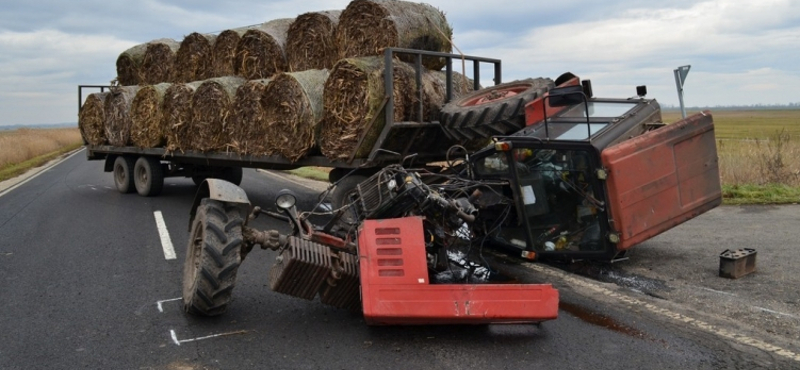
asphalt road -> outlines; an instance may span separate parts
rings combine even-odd
[[[475,326],[368,327],[359,315],[269,291],[267,271],[274,258],[273,252],[253,251],[241,267],[232,303],[225,315],[212,319],[192,317],[182,312],[180,298],[182,265],[187,242],[188,212],[196,188],[189,179],[168,179],[163,194],[153,199],[117,193],[110,174],[102,172],[102,162],[88,162],[81,152],[0,197],[0,368],[5,369],[411,369],[621,369],[799,368],[798,344],[784,336],[770,336],[736,319],[698,310],[691,299],[670,299],[664,291],[633,288],[617,282],[597,282],[603,273],[588,278],[547,266],[523,264],[497,257],[501,267],[535,281],[550,281],[560,290],[562,305],[559,318],[541,325]],[[317,193],[277,176],[246,170],[243,186],[253,204],[270,205],[277,189],[291,187],[310,203]],[[659,281],[669,287],[672,283],[661,278],[676,261],[664,260],[661,274],[650,278],[637,269],[647,269],[649,258],[611,269]],[[686,234],[671,231],[648,243],[647,250],[675,250],[669,243],[681,243]],[[156,223],[156,211],[162,214],[177,258],[168,260]],[[724,220],[712,213],[690,222],[699,234],[710,233]],[[256,224],[259,228],[280,228],[285,226],[261,217]],[[731,240],[728,246],[745,245],[749,240]],[[775,304],[776,312],[788,314],[789,308]],[[792,240],[800,233],[794,226]],[[789,213],[798,215],[796,206]]]

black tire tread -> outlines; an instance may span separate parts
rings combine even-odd
[[[446,134],[455,140],[466,141],[491,137],[497,135],[506,135],[511,134],[525,127],[524,108],[526,104],[542,96],[555,85],[550,78],[536,78],[510,82],[498,85],[468,94],[450,102],[441,109],[440,122]],[[464,103],[478,96],[486,94],[488,91],[501,90],[509,86],[527,83],[530,87],[526,90],[512,97],[503,98],[478,105],[465,106]]]
[[[195,235],[196,228],[204,228],[200,235],[202,241],[200,245],[196,245],[193,240],[189,240],[184,275],[184,280],[189,276],[195,276],[195,282],[184,281],[183,289],[184,310],[189,313],[206,316],[215,316],[224,313],[232,298],[232,292],[235,285],[237,272],[242,260],[241,249],[243,241],[242,230],[243,221],[236,207],[227,206],[222,202],[204,198],[198,208],[191,235]],[[194,248],[201,248],[199,259],[199,270],[197,274],[191,274],[186,269],[194,268],[190,260]]]

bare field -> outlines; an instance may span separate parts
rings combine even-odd
[[[78,127],[74,128],[44,129],[21,129],[6,131],[0,131],[0,169],[15,165],[37,157],[55,152],[67,147],[80,145],[82,142]]]

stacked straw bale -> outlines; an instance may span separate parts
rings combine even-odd
[[[307,70],[307,71],[278,74],[265,90],[264,95],[265,118],[270,128],[269,133],[265,138],[268,146],[274,148],[279,154],[293,162],[307,155],[312,148],[316,146],[317,127],[324,114],[323,101],[324,84],[329,74],[327,70]]]
[[[354,156],[358,158],[366,156],[378,137],[386,122],[383,110],[385,98],[384,71],[383,57],[360,57],[340,60],[331,71],[324,87],[324,116],[321,123],[318,142],[323,155],[332,160],[348,159],[357,148],[359,140],[364,136],[363,142]],[[414,81],[414,70],[409,64],[396,62],[393,69],[393,85],[394,121],[402,121],[407,117],[406,108],[410,105],[409,98],[413,93]]]
[[[217,36],[210,34],[202,34],[195,32],[187,36],[181,41],[180,46],[176,54],[175,76],[174,81],[181,83],[186,83],[215,77],[213,67],[213,54],[214,46]]]
[[[263,79],[259,80],[250,80],[244,83],[237,89],[236,96],[232,109],[232,115],[227,124],[230,134],[230,148],[238,154],[247,155],[273,155],[274,151],[266,145],[266,137],[270,134],[265,119],[265,106],[263,98],[265,89],[270,84],[270,79]]]
[[[131,143],[141,148],[148,148],[161,147],[166,144],[167,138],[168,125],[165,125],[162,108],[165,94],[168,88],[173,85],[169,83],[161,83],[163,84],[143,86],[136,94],[131,106]]]
[[[196,90],[202,83],[202,80],[186,84],[179,83],[171,86],[165,91],[164,98],[162,105],[162,126],[167,128],[167,150],[171,152],[177,151],[184,152],[191,149],[192,136],[191,125],[192,112],[191,107],[192,98]]]
[[[285,48],[289,71],[301,71],[313,69],[331,69],[339,57],[335,36],[335,30],[339,22],[341,10],[329,10],[327,11],[305,13],[297,17],[288,30]]]
[[[235,67],[237,48],[242,36],[249,30],[256,26],[250,26],[222,31],[217,37],[214,44],[212,52],[212,65],[214,77],[229,76],[235,75],[236,71]]]
[[[110,95],[107,96],[104,103],[104,109],[105,121],[104,125],[106,138],[109,144],[115,146],[125,146],[130,144],[131,120],[130,111],[132,102],[140,87],[138,86],[118,86],[112,88]]]
[[[379,55],[386,47],[395,47],[443,52],[452,52],[452,29],[442,12],[428,4],[388,0],[353,0],[340,15],[336,36],[340,59],[350,57]],[[446,63],[443,58],[423,58],[423,64],[430,70],[440,70]]]
[[[225,150],[230,140],[230,134],[226,128],[226,124],[230,118],[234,100],[236,96],[236,90],[246,81],[238,77],[220,77],[204,81],[193,94],[191,106],[192,112],[191,126],[192,144],[192,149],[203,152]]]
[[[173,82],[175,75],[175,68],[176,54],[181,44],[172,39],[160,39],[148,43],[140,70],[140,85],[150,85],[165,82]]]
[[[140,69],[147,47],[147,43],[133,46],[120,54],[116,61],[117,79],[118,84],[124,86],[129,86],[138,85],[140,82]]]
[[[104,104],[106,97],[111,93],[107,92],[101,93],[93,93],[88,95],[79,112],[79,128],[83,140],[91,145],[102,145],[106,143],[104,123],[105,119]]]
[[[292,18],[274,20],[255,27],[245,32],[242,36],[237,46],[235,63],[236,69],[236,74],[247,79],[259,79],[268,78],[277,73],[287,70],[286,56],[284,50],[288,30],[294,20]]]

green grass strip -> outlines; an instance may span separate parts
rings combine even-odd
[[[33,158],[20,163],[10,164],[0,169],[0,182],[23,174],[32,168],[38,167],[63,154],[74,150],[81,147],[83,144],[79,142],[74,144],[66,146],[56,151]]]
[[[779,204],[795,204],[800,203],[800,187],[793,187],[781,184],[754,185],[748,184],[743,185],[722,185],[723,203],[727,205],[740,205],[751,204],[756,205]]]
[[[313,167],[301,167],[296,169],[287,171],[285,172],[301,177],[321,181],[327,182],[329,174],[327,172],[319,170]]]

